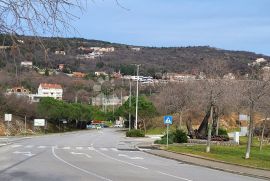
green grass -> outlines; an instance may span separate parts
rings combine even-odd
[[[157,135],[164,134],[166,132],[166,128],[150,128],[152,129],[148,129],[146,132],[147,135]]]
[[[260,168],[269,169],[270,171],[270,145],[264,146],[262,151],[260,151],[258,146],[259,144],[257,138],[254,138],[254,146],[252,146],[251,151],[251,158],[249,159],[244,159],[246,149],[246,145],[245,144],[247,139],[245,138],[241,138],[241,144],[238,146],[221,146],[213,145],[211,146],[211,150],[210,154],[205,152],[206,146],[204,145],[196,145],[192,146],[180,145],[170,145],[168,149],[175,152],[192,154],[201,156],[226,162],[238,164]]]

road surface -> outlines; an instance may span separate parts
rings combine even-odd
[[[17,141],[10,145],[0,147],[0,181],[205,181],[242,181],[261,180],[255,178],[238,175],[183,163],[151,155],[141,151],[136,151],[132,148],[141,140],[135,139],[125,138],[124,133],[118,129],[106,129],[85,131],[63,134],[59,134],[36,137],[29,139],[21,140]]]

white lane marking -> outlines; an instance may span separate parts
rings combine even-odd
[[[22,152],[16,151],[12,153],[17,154],[22,154],[26,156],[30,156],[29,157],[36,155],[31,153],[32,152]]]
[[[28,145],[26,146],[24,147],[26,148],[31,148],[35,145]]]
[[[121,160],[115,158],[105,154],[97,150],[94,150],[101,155],[103,155],[103,156],[116,161],[130,165],[134,166],[135,167],[143,169],[148,170],[148,168],[138,165],[125,161]]]
[[[94,173],[81,168],[74,165],[64,160],[58,156],[57,156],[55,152],[55,148],[53,146],[52,149],[52,153],[55,158],[64,163],[72,167],[81,171],[90,175],[94,176],[103,180],[109,181],[113,181],[109,179],[102,176],[98,175]]]
[[[91,156],[85,153],[71,152],[70,151],[71,154],[76,155],[84,155],[89,158],[93,158]]]
[[[112,151],[118,152],[119,150],[116,148],[111,148]]]
[[[43,149],[48,147],[47,146],[38,146],[39,149]]]
[[[61,149],[69,150],[71,148],[69,147],[64,147]]]
[[[21,147],[23,145],[11,145],[12,149],[13,148]]]
[[[118,156],[123,157],[124,157],[134,160],[143,160],[145,158],[139,157],[131,157],[127,155],[123,154],[118,154]]]
[[[173,175],[162,172],[158,171],[155,171],[158,173],[171,177],[182,180],[189,181],[193,181],[191,180],[186,178],[180,177]]]
[[[88,147],[89,150],[94,151],[96,149],[92,147]]]
[[[84,148],[82,147],[76,147],[77,150],[82,150]]]
[[[100,150],[104,151],[108,151],[108,148],[100,148]]]

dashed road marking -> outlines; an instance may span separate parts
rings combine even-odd
[[[47,148],[47,146],[39,146],[36,148],[42,149]]]
[[[94,151],[96,149],[92,147],[88,147],[89,150]]]
[[[84,148],[82,147],[76,147],[77,150],[82,150]]]
[[[67,147],[63,147],[62,149],[67,150],[72,149],[70,147],[66,146]]]
[[[108,151],[108,148],[100,148],[100,150],[104,151]]]
[[[11,145],[12,149],[13,148],[21,147],[23,145]]]
[[[118,152],[119,150],[116,148],[111,148],[112,151]]]
[[[33,145],[29,145],[25,146],[25,148],[33,148],[35,146]]]

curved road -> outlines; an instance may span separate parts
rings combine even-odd
[[[7,146],[0,147],[0,180],[3,181],[104,181],[170,181],[229,181],[244,181],[259,180],[259,179],[228,173],[183,163],[155,156],[139,151],[133,150],[134,146],[138,140],[124,137],[124,133],[116,129],[104,129],[100,130],[93,130],[36,137],[19,141]]]

